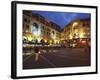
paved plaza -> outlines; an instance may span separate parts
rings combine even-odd
[[[90,58],[91,60],[90,55],[90,48],[51,48],[53,49],[49,48],[51,49],[47,48],[49,49],[41,49],[40,52],[38,61],[35,61],[35,54],[34,52],[26,55],[23,55],[23,69],[37,69],[46,68],[50,68],[65,67],[73,67],[86,66],[90,66],[91,61]]]

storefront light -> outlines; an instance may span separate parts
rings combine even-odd
[[[41,38],[36,39],[38,40],[39,43],[41,40]]]
[[[73,37],[70,33],[69,38],[70,39],[74,38]]]
[[[57,40],[58,45],[59,44],[59,40]]]
[[[50,44],[48,45],[52,45],[52,40],[50,40]]]
[[[28,36],[28,41],[32,41],[33,38],[30,36]]]
[[[57,40],[54,40],[55,45],[57,42]]]
[[[44,40],[46,44],[47,42],[46,38],[45,40]]]
[[[84,38],[84,33],[82,31],[79,35],[79,38]]]

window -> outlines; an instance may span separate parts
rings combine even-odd
[[[27,24],[25,28],[25,32],[29,32],[29,25]]]
[[[29,30],[29,25],[26,25],[26,30]]]
[[[38,32],[38,24],[37,23],[33,23],[33,30],[37,30]]]
[[[37,23],[33,23],[32,28],[32,33],[36,35],[37,33],[38,35],[38,28],[39,28]]]
[[[28,19],[24,18],[24,21],[27,22],[27,20]]]
[[[53,36],[55,33],[53,30],[52,32]]]
[[[30,21],[29,17],[24,17],[23,21],[24,19],[24,23],[25,22],[29,23]]]

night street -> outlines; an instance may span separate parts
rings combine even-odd
[[[48,68],[67,67],[76,67],[91,66],[91,44],[91,14],[87,13],[69,12],[65,12],[45,11],[23,10],[23,41],[22,39],[23,45],[22,47],[23,49],[22,55],[23,59],[23,69],[35,69]],[[75,17],[72,17],[73,16]]]
[[[48,54],[46,51],[48,50],[41,50],[40,54],[39,59],[38,61],[35,61],[35,56],[34,52],[32,55],[32,53],[28,55],[23,55],[23,69],[34,69],[38,68],[36,69],[43,68],[50,68],[65,67],[73,67],[86,66],[90,66],[91,61],[90,58],[90,52],[89,48],[85,49],[86,48],[61,48],[57,49],[49,49]]]

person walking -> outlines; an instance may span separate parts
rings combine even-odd
[[[34,47],[35,57],[35,61],[38,61],[39,60],[40,52],[38,47]]]

